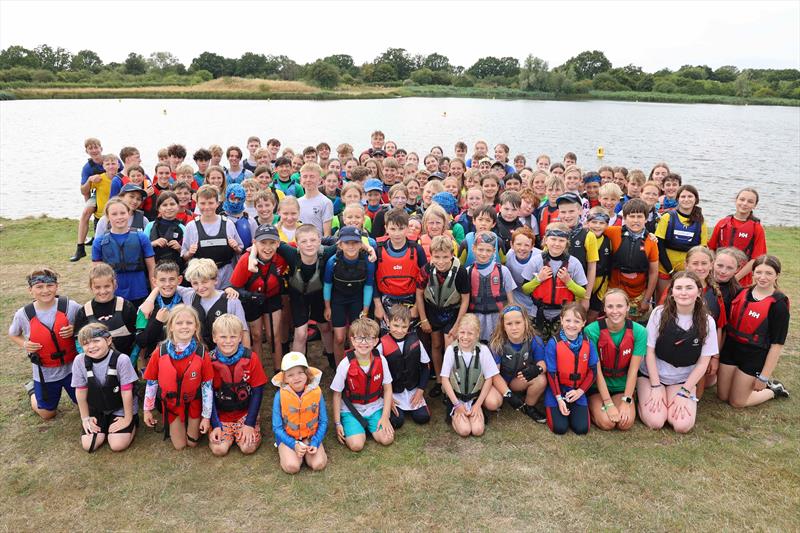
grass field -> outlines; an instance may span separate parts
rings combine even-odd
[[[260,450],[248,458],[235,451],[225,458],[213,458],[205,442],[199,449],[177,452],[155,432],[141,428],[130,450],[116,455],[104,448],[91,456],[81,450],[78,439],[80,424],[77,408],[63,397],[58,417],[45,423],[32,413],[21,385],[30,378],[30,363],[4,335],[0,341],[4,372],[0,376],[0,488],[0,529],[14,531],[47,530],[263,530],[584,530],[639,531],[718,530],[797,530],[800,519],[800,433],[796,406],[800,392],[800,321],[794,315],[789,340],[776,374],[796,396],[738,412],[714,399],[713,390],[701,401],[696,429],[686,435],[649,430],[639,423],[628,433],[604,433],[594,428],[587,436],[555,436],[526,417],[506,409],[491,421],[483,438],[460,439],[444,424],[442,403],[432,400],[434,419],[429,426],[401,428],[394,446],[383,448],[371,441],[360,455],[345,451],[330,431],[325,442],[331,460],[328,469],[320,473],[282,474],[270,437],[271,385],[265,398],[261,424],[265,437]],[[0,315],[6,328],[15,310],[29,300],[23,277],[32,265],[49,264],[62,274],[61,292],[82,303],[89,299],[86,258],[75,265],[66,261],[73,251],[76,221],[41,218],[16,221],[0,220]],[[784,260],[780,284],[794,302],[800,301],[799,228],[770,228],[767,232],[770,251]],[[314,344],[311,359],[330,375]]]

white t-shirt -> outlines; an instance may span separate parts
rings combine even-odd
[[[337,366],[335,375],[330,386],[331,390],[338,392],[343,392],[346,384],[346,380],[350,364],[350,362],[346,356]],[[383,395],[381,397],[367,404],[353,404],[358,412],[365,417],[369,416],[383,408]],[[392,378],[386,359],[382,355],[380,356],[383,372],[383,385],[391,384]],[[341,412],[350,412],[349,408],[342,401],[341,406]],[[361,371],[365,371],[363,366]]]
[[[315,225],[322,236],[323,232],[323,224],[332,220],[333,216],[333,205],[330,199],[323,194],[318,194],[310,198],[307,194],[297,200],[300,206],[299,215],[299,219],[305,224],[311,224]]]
[[[485,379],[489,380],[495,375],[499,374],[499,369],[489,348],[483,343],[478,344],[481,371]],[[453,345],[446,348],[443,358],[443,362],[440,377],[448,380],[455,364]],[[466,351],[459,349],[459,356],[463,359],[465,366],[469,367],[475,354],[475,349],[470,351]],[[471,408],[473,402],[467,402],[467,409]]]
[[[393,391],[393,398],[399,409],[410,411],[420,407],[426,405],[424,397],[421,404],[413,407],[411,403],[411,399],[418,387],[413,387],[415,388],[405,390],[399,393]],[[430,363],[430,358],[422,342],[420,340],[420,361],[422,364],[426,364]],[[404,347],[405,341],[396,342],[401,353]],[[379,343],[377,347],[378,351],[382,357],[385,357],[381,344]]]

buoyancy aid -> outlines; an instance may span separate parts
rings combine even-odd
[[[565,283],[557,276],[557,272],[555,270],[550,277],[539,284],[533,291],[531,296],[537,308],[548,309],[554,309],[559,308],[565,303],[571,302],[575,299],[574,294],[570,291]],[[565,251],[562,255],[562,266],[568,267],[570,255]],[[542,253],[543,266],[549,265],[551,258],[547,252]]]
[[[163,411],[179,415],[184,421],[188,421],[188,411],[192,402],[201,398],[202,371],[202,363],[205,349],[199,344],[194,353],[188,356],[190,359],[182,375],[178,376],[176,369],[166,348],[166,343],[160,343],[159,348],[158,373],[158,385]]]
[[[360,251],[357,260],[352,263],[344,257],[343,253],[341,250],[336,253],[336,259],[333,271],[333,288],[338,298],[360,298],[366,281],[367,273],[367,260],[365,251]]]
[[[402,352],[399,347],[398,342],[390,333],[385,334],[380,341],[384,356],[387,361],[392,378],[392,387],[395,394],[418,387],[420,376],[420,360],[421,356],[420,341],[415,332],[410,331],[405,338]]]
[[[598,320],[599,334],[597,345],[602,370],[604,377],[622,377],[627,375],[627,371],[633,354],[634,343],[633,326],[631,320],[626,319],[624,327],[624,333],[618,347],[613,340],[605,319]]]
[[[751,301],[752,289],[742,289],[734,299],[731,305],[730,318],[726,328],[728,338],[740,343],[750,344],[767,349],[772,345],[769,336],[769,322],[768,317],[771,306],[777,302],[786,298],[785,294],[776,291],[771,295],[759,301]]]
[[[137,231],[129,231],[122,245],[119,245],[110,232],[106,233],[102,238],[101,243],[101,247],[102,261],[110,265],[117,272],[130,272],[145,271],[144,253]]]
[[[577,354],[573,352],[569,345],[562,340],[558,340],[556,347],[556,362],[558,379],[559,385],[565,386],[574,389],[579,388],[589,371],[590,344],[588,340],[584,338],[583,342]]]
[[[242,212],[241,216],[235,219],[235,226],[238,234],[243,244],[243,249],[249,248],[252,244],[252,237],[249,218],[247,212]]]
[[[166,220],[158,218],[153,222],[150,231],[149,238],[151,242],[161,238],[165,238],[168,242],[174,240],[182,244],[184,234],[179,220],[175,219],[171,220]],[[155,259],[156,263],[163,261],[173,261],[181,268],[184,263],[179,250],[175,250],[167,246],[154,247]],[[167,227],[163,232],[162,227]]]
[[[138,231],[144,231],[145,226],[144,219],[144,214],[142,210],[136,209],[131,216],[131,222],[130,229]]]
[[[432,237],[426,233],[424,233],[419,236],[418,242],[421,247],[425,253],[427,259],[430,260],[431,256],[431,252],[430,248],[432,241]],[[443,234],[448,236],[453,239],[454,249],[453,247],[454,254],[457,254],[457,246],[453,237],[451,230],[448,230]]]
[[[195,222],[198,235],[198,246],[197,251],[194,256],[196,258],[208,258],[213,260],[216,264],[218,269],[230,263],[235,255],[234,250],[228,245],[227,228],[228,217],[220,214],[220,225],[218,233],[214,236],[207,235],[199,216],[195,218]]]
[[[599,259],[596,266],[596,279],[609,276],[611,271],[612,261],[612,249],[609,237],[601,237],[597,238],[603,240],[598,243],[598,255]]]
[[[373,350],[370,365],[366,372],[362,369],[356,356],[353,350],[346,351],[346,356],[349,363],[343,394],[347,400],[355,404],[367,404],[377,400],[383,396],[383,371],[382,362],[380,357],[376,350]]]
[[[247,291],[263,294],[266,297],[274,297],[280,294],[281,289],[283,282],[283,278],[280,273],[276,261],[279,256],[276,254],[267,262],[263,261],[257,257],[257,272],[252,273],[245,283],[243,288]],[[262,279],[261,290],[256,290],[255,284],[258,279]],[[270,279],[275,279],[274,283],[270,286]],[[266,273],[263,272],[263,268],[266,264]]]
[[[436,308],[443,309],[453,308],[460,305],[461,301],[461,295],[458,291],[455,282],[460,264],[458,258],[454,258],[452,266],[447,272],[443,282],[439,282],[439,273],[433,265],[433,263],[428,263],[425,267],[428,273],[428,282],[424,290],[423,295],[425,302]]]
[[[718,233],[718,248],[727,247],[734,247],[745,252],[749,259],[753,251],[757,229],[760,224],[760,220],[755,217],[751,217],[745,221],[737,221],[733,215],[729,215],[720,222]],[[738,227],[733,226],[738,222]]]
[[[660,333],[656,342],[655,351],[658,358],[670,364],[675,367],[687,367],[696,364],[702,352],[703,340],[699,338],[697,327],[693,324],[689,330],[685,330],[678,325],[675,320],[668,322],[663,332]],[[714,334],[717,332],[708,332],[709,335]]]
[[[321,291],[323,287],[322,278],[324,267],[324,254],[321,248],[318,253],[315,271],[312,276],[308,281],[304,280],[302,274],[302,261],[298,257],[298,262],[291,277],[288,278],[288,286],[293,290],[303,295],[312,294]]]
[[[95,317],[92,301],[87,302],[84,306],[84,312],[88,323],[102,323],[108,328],[112,338],[124,337],[133,335],[135,333],[130,331],[125,323],[122,311],[124,306],[125,300],[121,297],[116,297],[113,315],[107,320],[102,322]]]
[[[462,355],[460,354],[458,345],[453,345],[454,364],[449,377],[449,380],[455,394],[459,401],[466,402],[471,401],[478,398],[485,381],[480,362],[480,344],[475,346],[473,355],[471,360],[469,366],[466,365]]]
[[[470,278],[471,296],[470,294],[469,312],[488,314],[496,313],[502,310],[508,299],[504,286],[503,276],[499,263],[495,262],[490,273],[484,276],[480,273],[476,264],[471,265],[468,271]]]
[[[649,238],[646,230],[642,239],[633,238],[627,227],[623,226],[621,233],[621,238],[619,247],[614,253],[612,259],[612,267],[623,273],[645,273],[649,272],[649,261],[645,248],[645,239]]]
[[[212,329],[214,321],[220,316],[228,312],[228,301],[226,293],[222,292],[216,302],[209,308],[207,313],[202,305],[200,296],[196,292],[190,305],[197,311],[199,316],[201,325],[201,337],[206,346],[211,350],[217,345],[213,342]]]
[[[670,210],[668,223],[664,238],[666,247],[669,249],[681,251],[687,251],[693,247],[699,245],[701,241],[702,224],[699,222],[691,222],[687,225],[683,223],[677,210]]]
[[[502,353],[500,354],[500,373],[506,382],[511,382],[530,362],[532,365],[531,354],[531,341],[524,341],[519,349],[515,349],[509,341],[504,343]]]
[[[48,328],[39,320],[33,303],[24,306],[24,312],[30,323],[30,330],[29,341],[39,344],[43,347],[37,352],[29,354],[31,361],[39,367],[57,367],[71,363],[75,358],[77,354],[74,337],[62,338],[57,332],[63,328],[71,325],[67,313],[69,300],[65,297],[58,297],[55,319],[52,328]],[[40,368],[40,382],[44,383]]]
[[[300,396],[287,385],[281,387],[280,394],[281,415],[286,433],[296,440],[307,442],[317,433],[321,400],[321,390],[318,385],[311,385],[306,387],[305,391]]]
[[[544,206],[541,210],[539,214],[539,224],[540,232],[543,234],[547,227],[547,225],[553,222],[559,221],[559,211],[557,207],[553,208],[548,204]]]
[[[408,242],[402,256],[396,257],[384,249],[388,246],[387,242],[377,244],[377,251],[376,276],[377,287],[381,294],[392,296],[408,296],[414,294],[416,289],[416,281],[419,271],[419,267],[416,256],[417,247],[414,243]]]
[[[211,352],[210,357],[214,371],[213,386],[215,402],[218,410],[225,412],[240,411],[248,408],[252,389],[249,383],[250,377],[249,367],[252,353],[249,349],[245,348],[243,354],[234,365],[228,365],[217,359],[216,350]]]
[[[703,292],[703,297],[709,313],[714,319],[719,328],[720,325],[720,319],[725,309],[725,305],[721,295],[717,295],[715,291],[710,287],[706,287]]]
[[[587,254],[585,246],[586,238],[589,231],[588,228],[582,228],[579,227],[571,231],[569,241],[569,255],[579,260],[585,272],[587,271],[588,264],[587,263]]]
[[[103,386],[95,375],[93,367],[95,361],[90,357],[84,354],[84,362],[86,371],[88,388],[87,393],[87,399],[90,409],[90,413],[99,413],[108,414],[123,408],[123,402],[117,370],[117,362],[120,354],[114,350],[110,350],[107,356],[110,358],[107,369]]]

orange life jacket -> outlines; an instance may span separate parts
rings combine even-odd
[[[577,356],[571,349],[567,343],[561,340],[558,341],[556,346],[557,370],[559,384],[573,389],[577,389],[585,378],[589,370],[590,345],[588,340],[585,337]]]
[[[30,323],[30,331],[29,340],[42,346],[40,350],[29,355],[32,362],[42,367],[57,367],[71,363],[75,358],[77,354],[74,337],[62,338],[58,333],[62,328],[71,326],[67,315],[69,300],[65,297],[58,297],[56,314],[52,328],[48,328],[39,320],[33,302],[24,307],[24,312]]]
[[[283,386],[280,391],[281,414],[285,431],[296,440],[304,441],[309,439],[315,435],[318,430],[321,390],[318,386],[311,388],[307,387],[300,396],[287,386]]]

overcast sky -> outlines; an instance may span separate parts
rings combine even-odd
[[[333,2],[111,1],[22,1],[0,0],[0,49],[16,44],[31,48],[43,43],[66,48],[73,53],[85,48],[96,51],[105,62],[122,61],[131,50],[146,56],[155,51],[170,51],[187,65],[204,50],[235,58],[247,51],[288,56],[301,64],[335,53],[350,54],[358,64],[372,60],[388,47],[406,48],[411,54],[436,52],[448,56],[452,64],[468,67],[483,56],[512,56],[522,60],[530,53],[547,60],[552,68],[584,50],[601,49],[616,67],[633,63],[651,72],[664,67],[676,69],[685,64],[707,64],[713,68],[730,64],[743,68],[800,68],[800,1],[779,2],[464,2]]]

